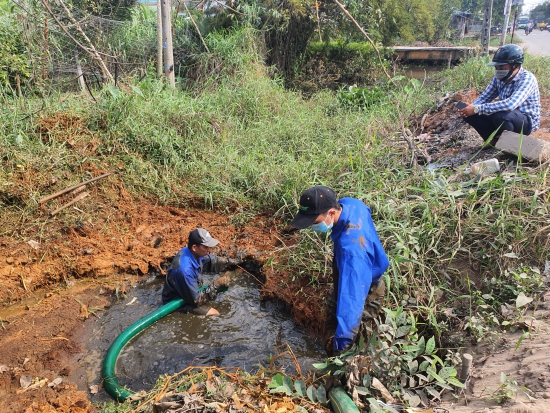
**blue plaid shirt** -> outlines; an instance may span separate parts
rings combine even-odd
[[[531,133],[540,128],[540,94],[536,77],[530,72],[521,67],[519,71],[516,75],[508,84],[499,80],[494,76],[487,88],[483,91],[479,98],[472,103],[479,107],[479,114],[487,115],[501,111],[510,111],[515,109],[519,110],[529,117],[531,124]],[[499,100],[495,102],[491,102],[498,96]]]

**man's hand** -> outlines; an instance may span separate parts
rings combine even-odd
[[[469,105],[463,108],[464,109],[459,109],[458,111],[463,118],[468,117],[473,115],[474,113],[474,107],[476,107],[472,104],[467,104]]]
[[[205,315],[208,316],[215,316],[220,315],[220,314],[216,309],[212,308],[211,307]]]

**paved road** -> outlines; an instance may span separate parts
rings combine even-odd
[[[542,31],[542,33],[539,29],[535,29],[527,36],[525,35],[524,30],[518,30],[514,35],[514,36],[518,35],[524,43],[520,45],[525,48],[528,53],[534,55],[546,56],[550,56],[550,31]]]

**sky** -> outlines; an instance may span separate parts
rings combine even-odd
[[[524,5],[522,11],[526,13],[538,5],[543,3],[548,0],[524,0]]]

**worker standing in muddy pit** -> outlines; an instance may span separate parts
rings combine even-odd
[[[362,201],[352,198],[337,199],[333,190],[325,186],[315,186],[304,191],[300,198],[299,211],[290,224],[296,228],[301,229],[309,227],[318,232],[325,233],[332,229],[330,236],[334,244],[333,273],[333,289],[327,310],[327,334],[333,335],[328,339],[326,348],[329,356],[341,354],[351,347],[357,335],[362,321],[366,322],[377,317],[382,307],[382,301],[385,294],[385,284],[381,276],[389,266],[389,262],[372,221],[370,210]]]
[[[208,231],[202,228],[198,228],[189,233],[188,244],[177,253],[168,269],[162,294],[163,305],[177,298],[182,298],[186,301],[179,311],[199,315],[220,315],[217,310],[206,305],[207,301],[215,299],[218,289],[222,287],[227,287],[229,280],[228,276],[221,276],[205,289],[199,290],[203,283],[203,274],[219,274],[230,266],[240,264],[243,260],[224,258],[211,254],[211,249],[219,244],[218,240],[212,237]]]
[[[533,74],[522,67],[524,56],[523,50],[519,46],[512,44],[508,44],[499,48],[488,66],[495,66],[495,74],[489,85],[473,103],[464,105],[457,105],[460,114],[481,136],[485,141],[495,132],[491,145],[495,144],[503,131],[511,131],[525,135],[529,135],[540,127],[540,96],[537,79]]]

